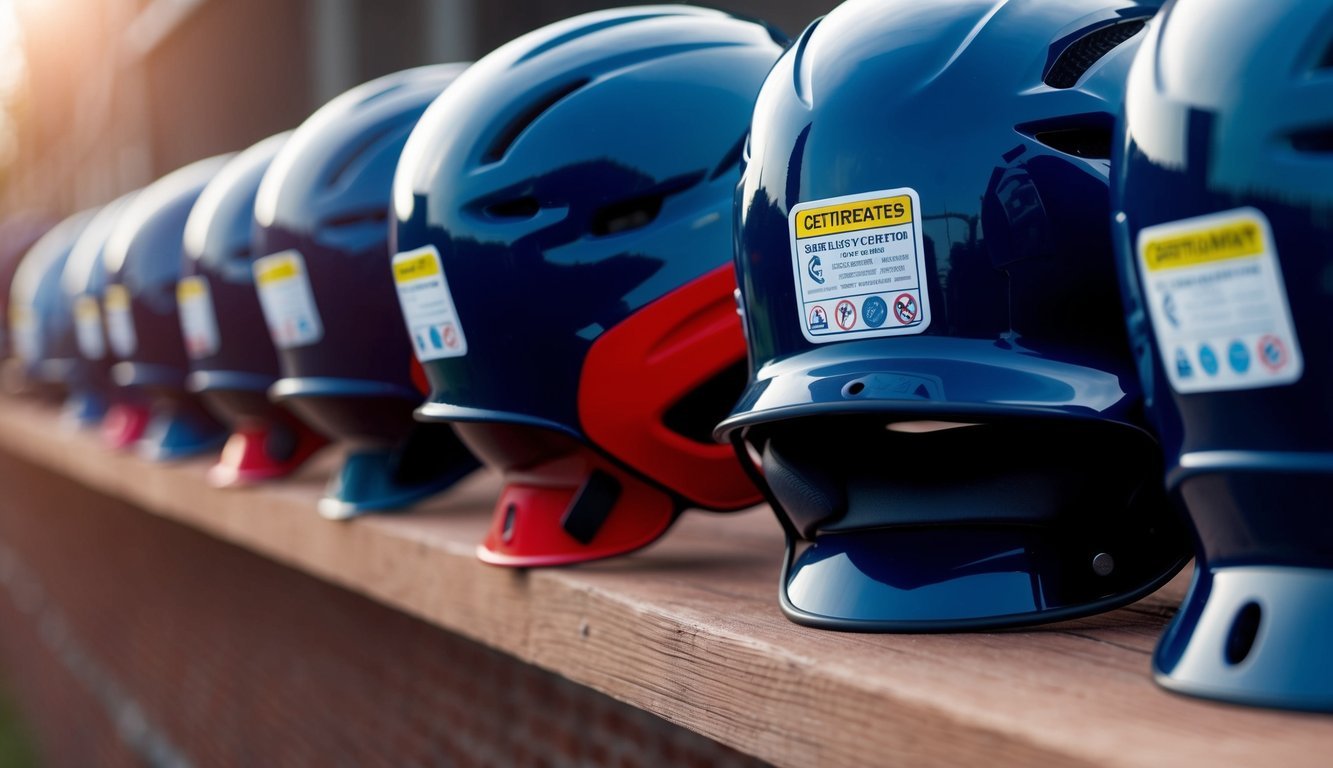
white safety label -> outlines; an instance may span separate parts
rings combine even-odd
[[[313,344],[320,340],[323,334],[322,324],[301,254],[293,249],[257,259],[252,266],[262,310],[273,341],[281,349]]]
[[[40,344],[40,330],[36,315],[28,305],[20,304],[11,304],[9,315],[10,334],[14,355],[25,363],[35,362]]]
[[[918,334],[926,330],[931,320],[929,297],[924,285],[925,263],[917,193],[908,187],[802,203],[793,207],[789,220],[800,327],[807,341],[821,343],[858,338]]]
[[[122,359],[131,357],[137,349],[137,337],[133,323],[130,294],[125,286],[118,284],[111,284],[106,287],[104,306],[108,337],[113,352]]]
[[[432,245],[395,255],[392,263],[395,283],[404,317],[418,360],[423,362],[436,359],[462,356],[467,353],[467,343],[443,269],[438,251]]]
[[[84,294],[76,299],[74,309],[76,337],[80,352],[87,360],[102,360],[106,354],[106,343],[101,320],[101,314],[97,300],[92,296]]]
[[[1294,382],[1302,376],[1303,364],[1269,223],[1259,210],[1244,208],[1144,228],[1138,236],[1137,249],[1144,294],[1164,366],[1173,389],[1186,393],[1258,388]]]
[[[193,359],[205,358],[218,353],[220,345],[220,336],[208,282],[205,277],[196,275],[183,278],[177,284],[177,300],[186,353]]]

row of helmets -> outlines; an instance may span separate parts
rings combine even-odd
[[[520,37],[471,65],[428,66],[368,82],[330,102],[292,133],[180,170],[123,199],[60,223],[29,249],[12,287],[10,335],[29,380],[67,386],[74,414],[92,420],[106,401],[105,433],[161,459],[226,445],[210,477],[224,485],[285,475],[331,439],[353,445],[319,509],[330,518],[407,505],[445,488],[483,462],[504,477],[480,559],[514,567],[568,564],[629,553],[658,539],[686,507],[733,511],[767,500],[787,535],[779,592],[782,611],[802,625],[857,631],[953,631],[1033,625],[1106,611],[1150,594],[1197,556],[1193,587],[1153,658],[1158,681],[1181,692],[1254,704],[1333,711],[1333,669],[1322,653],[1321,630],[1333,624],[1333,538],[1321,512],[1333,478],[1333,398],[1329,397],[1333,276],[1333,0],[1252,4],[1146,0],[848,0],[792,42],[764,23],[679,5],[583,14]]]

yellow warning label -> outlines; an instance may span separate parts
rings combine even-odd
[[[178,283],[177,288],[177,299],[178,303],[183,304],[195,299],[202,297],[206,291],[206,287],[202,279],[197,276],[192,276],[181,279]]]
[[[803,210],[796,218],[797,237],[802,238],[848,232],[866,229],[907,224],[912,221],[913,214],[911,198],[907,194],[889,197],[851,202]]]
[[[300,269],[295,260],[288,255],[283,255],[266,257],[261,263],[257,263],[256,278],[258,285],[263,286],[294,278],[298,276]]]
[[[400,284],[427,277],[433,276],[440,273],[440,267],[432,249],[412,254],[403,254],[398,256],[393,263],[395,282]]]
[[[1147,240],[1143,246],[1143,257],[1148,271],[1185,267],[1247,256],[1256,256],[1265,252],[1263,229],[1254,219],[1245,218],[1235,221],[1190,231],[1176,232]]]
[[[112,284],[107,286],[105,294],[105,304],[108,311],[129,311],[131,302],[128,289],[124,285],[118,284]]]
[[[93,297],[86,295],[78,296],[75,306],[75,313],[76,319],[84,322],[97,321],[99,318],[99,309],[96,301]]]

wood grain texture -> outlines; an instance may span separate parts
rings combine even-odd
[[[964,635],[871,635],[823,632],[792,625],[775,604],[782,537],[768,510],[760,508],[733,515],[687,514],[660,544],[625,559],[564,569],[513,571],[484,566],[473,558],[499,485],[493,475],[479,472],[450,493],[410,512],[335,523],[316,516],[314,503],[339,455],[331,450],[292,479],[252,490],[215,490],[204,483],[205,460],[157,465],[104,449],[93,435],[64,429],[52,408],[24,401],[0,398],[0,449],[100,491],[275,559],[584,684],[781,766],[1138,765],[1327,765],[1333,752],[1333,718],[1253,710],[1177,697],[1155,688],[1148,675],[1149,653],[1188,584],[1183,575],[1155,595],[1111,614],[1032,630]]]

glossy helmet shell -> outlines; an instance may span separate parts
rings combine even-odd
[[[226,164],[230,154],[198,161],[164,176],[141,190],[129,203],[110,235],[103,253],[107,279],[102,309],[113,357],[112,376],[116,385],[143,393],[154,400],[155,420],[137,446],[148,457],[159,459],[183,457],[216,447],[224,436],[220,427],[185,388],[188,366],[178,315],[175,287],[180,277],[183,233],[189,213],[206,184]]]
[[[278,355],[269,337],[254,285],[252,235],[254,203],[262,176],[290,135],[286,133],[267,138],[232,158],[205,187],[191,211],[184,233],[182,276],[177,293],[183,335],[191,366],[186,388],[198,394],[209,409],[233,431],[219,463],[210,471],[210,479],[221,485],[259,481],[291,473],[308,459],[325,441],[286,410],[268,401],[267,390],[279,377]]]
[[[101,317],[101,303],[107,278],[104,262],[104,249],[111,232],[135,193],[131,192],[99,208],[73,246],[60,276],[60,288],[73,325],[75,339],[88,394],[81,399],[73,392],[66,408],[80,423],[90,423],[102,418],[105,409],[115,408],[124,399],[111,380],[110,370],[112,363]]]
[[[1179,1],[1164,11],[1140,49],[1129,78],[1124,116],[1116,140],[1114,195],[1116,239],[1128,322],[1151,416],[1162,438],[1168,490],[1184,502],[1198,538],[1196,579],[1185,603],[1158,646],[1153,665],[1159,682],[1180,692],[1252,704],[1333,711],[1333,667],[1328,664],[1324,634],[1333,623],[1333,537],[1325,501],[1333,491],[1333,279],[1333,155],[1333,3],[1284,0],[1259,5]],[[1234,248],[1227,236],[1247,238]]]
[[[38,211],[22,211],[9,216],[0,223],[0,360],[7,358],[14,352],[9,337],[9,299],[13,278],[21,259],[40,237],[50,230],[56,222]]]
[[[391,273],[387,267],[390,189],[394,169],[408,135],[426,108],[466,66],[450,63],[407,70],[365,83],[332,100],[303,123],[279,152],[261,181],[255,208],[255,272],[269,330],[277,348],[282,377],[272,386],[270,395],[325,435],[352,443],[358,451],[393,452],[389,469],[376,463],[367,478],[388,470],[394,476],[384,489],[362,477],[344,476],[322,509],[330,516],[347,516],[362,509],[399,507],[442,489],[477,465],[446,425],[417,425],[411,414],[421,397],[411,378],[412,351],[400,323]],[[265,303],[268,270],[277,258],[284,266],[296,259],[310,298],[295,317],[281,313],[283,306]],[[357,491],[366,481],[377,488]]]
[[[1132,52],[1157,3],[1108,0],[922,3],[851,0],[811,26],[772,70],[755,105],[747,165],[737,196],[736,266],[750,350],[751,382],[717,434],[762,461],[767,491],[790,535],[781,595],[786,614],[803,623],[841,629],[927,631],[1018,625],[1062,619],[1122,605],[1155,589],[1183,565],[1187,548],[1158,487],[1159,451],[1140,421],[1141,402],[1121,322],[1108,227],[1109,136]],[[848,217],[827,237],[810,228],[843,215],[821,208],[868,196],[904,206],[870,230]],[[855,258],[815,260],[797,240],[838,249],[845,236],[889,238],[868,278]],[[844,303],[847,333],[814,335],[830,326]],[[808,287],[831,278],[832,295]],[[881,263],[906,264],[897,272],[879,270]],[[881,295],[873,317],[868,294]]]
[[[405,312],[432,390],[418,417],[453,422],[473,450],[505,473],[507,486],[480,557],[511,566],[560,564],[624,553],[656,540],[685,505],[736,510],[760,499],[734,458],[708,434],[738,392],[744,349],[731,297],[735,282],[727,265],[731,235],[730,199],[736,181],[740,149],[754,95],[786,40],[771,27],[716,11],[676,5],[597,11],[552,24],[501,47],[474,65],[427,113],[409,141],[395,179],[398,270],[423,258],[441,261],[458,324],[433,330],[458,333],[451,357],[428,350],[431,325]]]
[[[84,211],[63,220],[38,240],[21,259],[10,287],[9,315],[11,346],[27,388],[60,396],[86,386],[85,371],[79,360],[72,316],[60,287],[61,273],[75,243],[94,215],[95,211]]]

